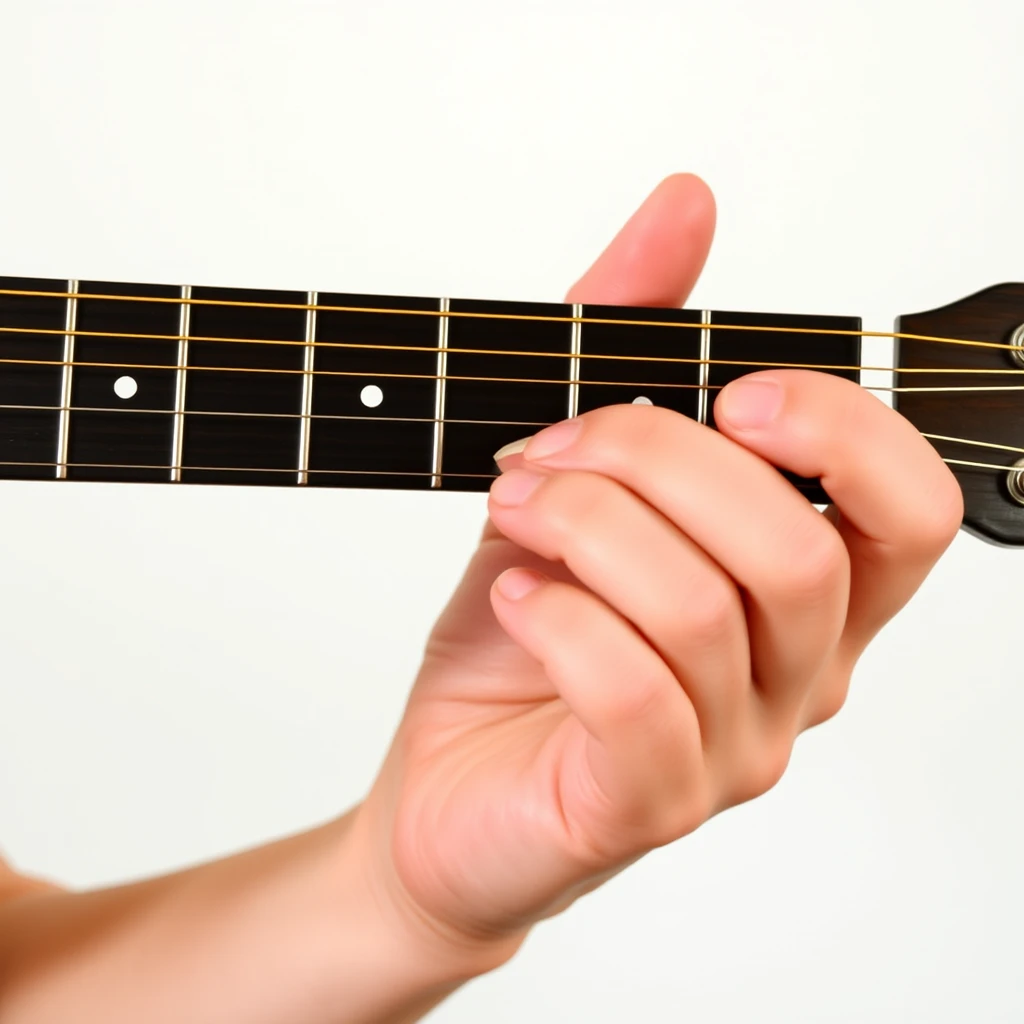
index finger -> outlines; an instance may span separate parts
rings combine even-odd
[[[593,264],[568,292],[566,302],[609,305],[663,307],[680,307],[690,293],[706,262],[715,230],[717,208],[709,186],[695,174],[681,173],[664,178],[620,230]],[[502,468],[513,468],[522,461],[517,453],[507,459]],[[489,522],[484,535],[489,535],[493,528]]]

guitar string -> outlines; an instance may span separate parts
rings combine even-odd
[[[338,475],[354,475],[368,477],[386,476],[403,477],[433,477],[437,475],[430,471],[393,471],[360,469],[346,470],[309,469],[310,476],[323,474]],[[295,467],[278,468],[226,466],[181,466],[182,472],[229,472],[272,473],[296,477]],[[71,469],[82,468],[168,471],[171,467],[165,464],[91,463],[61,463]],[[944,462],[950,465],[998,471],[1002,473],[1013,472],[1014,468],[1001,465],[943,458]],[[56,468],[59,464],[55,462],[34,462],[0,461],[0,467],[41,468]],[[469,478],[493,480],[497,477],[496,473],[485,474],[475,473],[446,472],[442,475],[447,478]]]
[[[431,478],[437,475],[430,471],[375,470],[355,469],[347,470],[310,468],[309,475],[350,475],[372,477],[382,476]],[[181,466],[182,472],[229,472],[277,474],[293,478],[297,475],[294,466],[281,468],[226,466]],[[96,463],[67,462],[68,468],[145,470],[166,472],[172,468],[166,464]],[[47,468],[56,468],[57,462],[34,462],[0,461],[0,467]],[[444,477],[495,479],[497,474],[445,472]]]
[[[600,353],[540,352],[465,348],[449,345],[444,350],[450,355],[484,355],[491,356],[605,360],[684,365],[735,366],[800,369],[943,374],[988,374],[1024,376],[1024,367],[979,368],[921,367],[894,368],[885,366],[811,363],[782,363],[775,361],[712,359],[633,355],[615,355]],[[434,355],[441,350],[437,347],[344,342],[282,340],[195,335],[159,334],[32,328],[0,327],[0,334],[24,335],[127,340],[150,340],[176,342],[225,343],[307,348],[329,348],[396,352],[400,351]],[[205,368],[188,366],[188,370]],[[166,364],[172,369],[177,364]]]
[[[938,373],[1024,374],[1024,368],[905,368],[782,363],[748,360],[716,360],[580,353],[582,358],[675,363],[860,371]],[[480,319],[519,320],[565,323],[599,323],[615,326],[660,326],[699,329],[699,325],[674,321],[627,320],[586,317],[552,317],[535,315],[429,310],[401,310],[355,306],[318,306],[320,312],[332,311],[399,316],[404,315],[447,316]],[[891,338],[966,345],[1020,351],[1020,346],[897,332],[877,332],[750,325],[711,324],[702,326],[733,330]],[[189,335],[189,340],[228,343],[286,345],[430,353],[438,350],[423,346],[380,345],[282,339],[248,339]],[[160,302],[181,306],[185,304],[304,310],[314,308],[305,304],[264,303],[172,297],[128,296],[76,293],[75,298],[115,301]],[[0,329],[3,333],[88,337],[180,341],[184,336],[92,331],[68,331],[9,327]],[[309,373],[318,375],[391,377],[440,380],[437,375],[375,373],[367,372],[195,366],[188,369],[233,372]],[[89,363],[82,361],[19,360],[3,359],[3,363],[36,365],[87,366],[133,369],[174,370],[176,366],[159,364]],[[1024,390],[1017,387],[897,387],[865,386],[865,390],[899,392],[997,391]],[[672,387],[713,389],[714,385],[693,385],[658,382],[584,381],[599,386],[638,387]],[[566,358],[569,354],[478,349],[455,349],[464,354]],[[566,381],[445,375],[445,379],[549,384],[560,385]],[[70,293],[0,289],[1,294],[59,299],[72,298]],[[1011,446],[926,434],[931,439],[1012,451],[1022,451]],[[948,463],[1006,471],[1009,467],[947,459]],[[543,426],[525,421],[471,421]],[[396,417],[333,417],[357,419],[401,419]]]
[[[311,413],[307,415],[300,413],[261,412],[246,412],[230,410],[188,410],[186,415],[221,417],[300,420],[305,418],[327,421],[392,422],[432,424],[439,422],[478,426],[512,426],[528,428],[543,428],[551,424],[546,421],[505,420],[439,417],[413,417]],[[931,440],[997,450],[1024,455],[1024,447],[923,432],[922,436]],[[84,412],[174,416],[174,410],[131,407],[93,406],[70,406],[67,411],[79,413]],[[0,410],[50,412],[61,412],[63,406],[0,403]],[[998,466],[975,464],[987,468],[995,468],[1005,471],[1014,471],[1014,465]],[[961,463],[968,466],[974,463]]]
[[[255,309],[270,309],[300,311],[316,310],[318,314],[336,312],[397,316],[424,316],[434,318],[517,321],[568,324],[601,324],[611,326],[639,326],[805,334],[896,339],[1013,350],[1018,350],[1022,347],[1011,343],[988,342],[902,332],[882,332],[846,329],[752,325],[708,324],[642,319],[620,319],[583,316],[557,316],[538,314],[521,314],[460,310],[417,309],[298,303],[283,303],[160,296],[130,296],[101,293],[61,292],[0,288],[0,296],[107,301]],[[599,304],[587,304],[594,308],[601,308]]]
[[[368,371],[344,371],[296,368],[234,367],[188,365],[187,372],[221,372],[247,374],[303,375],[384,379],[437,380],[565,386],[571,383],[566,379],[500,377],[442,374],[423,374]],[[69,361],[0,358],[0,365],[104,368],[110,370],[131,369],[176,372],[177,364],[114,363],[73,359]],[[1024,391],[1024,384],[1016,385],[913,386],[859,385],[866,390],[898,393],[917,392],[1005,392]],[[663,388],[714,390],[722,388],[724,384],[698,384],[662,382],[604,381],[580,380],[581,385],[638,389]],[[818,368],[810,364],[766,363],[770,367],[784,369],[811,369]],[[873,369],[870,367],[839,367],[822,364],[821,369]],[[709,364],[714,366],[715,360],[698,360]],[[888,372],[905,372],[884,368],[876,368]]]
[[[1015,467],[1011,466],[1010,467],[993,464],[943,458],[942,461],[948,465],[954,465],[963,467],[984,469],[991,470],[997,470],[1002,473],[1015,472]]]
[[[230,410],[207,410],[191,409],[186,411],[186,415],[223,417],[266,418],[297,420],[307,418],[315,420],[352,420],[370,422],[402,422],[432,424],[439,422],[483,426],[516,426],[542,428],[551,425],[551,421],[503,420],[438,417],[327,414],[319,413],[249,412]],[[69,406],[68,412],[91,412],[125,414],[144,414],[174,416],[175,410],[170,408],[156,409],[132,407],[97,406]],[[0,410],[60,412],[64,407],[58,405],[0,404]]]

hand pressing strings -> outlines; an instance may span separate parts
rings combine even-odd
[[[647,851],[693,831],[713,814],[765,792],[783,775],[797,735],[840,710],[856,659],[879,628],[909,600],[962,521],[960,490],[936,453],[906,421],[851,382],[812,372],[774,370],[751,375],[724,388],[714,407],[720,434],[663,408],[639,406],[608,407],[553,426],[497,454],[502,474],[490,490],[488,523],[478,550],[432,637],[395,744],[356,824],[379,891],[404,919],[499,963],[513,951],[534,922],[564,907]],[[678,175],[660,185],[567,298],[572,302],[676,306],[684,301],[704,265],[714,227],[714,200],[698,178]],[[821,479],[835,506],[822,517],[772,466]]]

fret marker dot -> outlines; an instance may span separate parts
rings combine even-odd
[[[360,399],[363,405],[372,408],[379,406],[383,400],[383,393],[381,388],[376,385],[367,385],[360,391]]]
[[[113,386],[115,394],[121,399],[127,400],[135,396],[138,390],[138,385],[136,381],[133,377],[125,375],[120,377],[115,381]]]
[[[639,405],[645,405],[649,406],[654,404],[650,399],[645,396],[638,396],[633,400],[632,404]]]

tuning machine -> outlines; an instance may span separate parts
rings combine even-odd
[[[1015,363],[1020,367],[1024,368],[1024,324],[1020,324],[1013,332],[1010,337],[1010,354]]]

